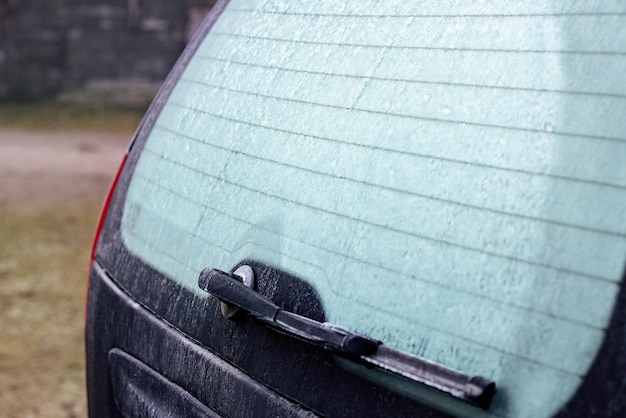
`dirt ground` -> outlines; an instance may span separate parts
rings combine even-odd
[[[132,133],[67,133],[0,129],[0,417],[82,417],[86,415],[83,337],[84,311],[90,250],[100,208],[111,180],[122,158]]]
[[[132,136],[128,133],[58,132],[49,133],[36,131],[0,130],[0,206],[24,209],[36,207],[58,206],[72,202],[88,202],[101,200]]]

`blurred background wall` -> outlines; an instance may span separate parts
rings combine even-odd
[[[0,0],[0,100],[35,100],[56,97],[63,101],[80,104],[101,105],[136,105],[150,99],[176,60],[188,40],[216,0]]]

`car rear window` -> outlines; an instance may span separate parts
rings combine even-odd
[[[500,390],[488,415],[532,417],[552,415],[574,394],[602,342],[619,287],[626,259],[626,88],[626,4],[617,2],[535,3],[479,3],[323,1],[240,1],[230,2],[181,77],[148,138],[128,190],[122,225],[124,244],[134,254],[175,281],[195,291],[199,271],[208,266],[228,270],[244,259],[259,260],[304,279],[319,292],[328,321],[382,340],[390,346],[464,372],[496,380]]]

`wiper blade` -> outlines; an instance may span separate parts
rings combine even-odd
[[[245,311],[256,320],[279,331],[320,347],[346,358],[392,373],[447,393],[454,397],[487,410],[496,391],[495,382],[484,377],[467,375],[426,360],[406,354],[384,346],[382,342],[350,331],[335,325],[319,322],[294,313],[285,311],[276,305],[272,301],[253,290],[253,270],[247,266],[243,266],[233,274],[210,268],[204,269],[199,276],[198,283],[199,287],[217,297],[222,303],[222,314],[229,319],[240,309]]]

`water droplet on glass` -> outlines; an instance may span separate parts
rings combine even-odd
[[[441,112],[444,114],[449,114],[450,112],[450,107],[447,105],[445,104],[441,106]]]
[[[430,94],[426,93],[423,96],[423,100],[425,103],[429,101],[431,97]]]

